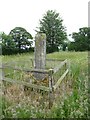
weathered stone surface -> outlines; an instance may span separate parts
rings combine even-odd
[[[35,37],[35,69],[45,69],[46,61],[46,35],[43,33],[37,33]],[[42,75],[38,74],[35,76],[37,77],[41,76],[39,77],[42,78]]]
[[[46,59],[46,35],[42,33],[38,33],[35,38],[35,68],[38,69],[45,69]]]

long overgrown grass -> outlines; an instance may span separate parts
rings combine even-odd
[[[37,109],[32,106],[30,106],[32,105],[26,102],[29,101],[29,96],[27,97],[21,95],[22,101],[17,104],[17,105],[13,103],[12,105],[11,102],[3,97],[3,94],[2,97],[2,117],[8,118],[12,117],[10,118],[89,118],[90,116],[89,117],[88,105],[89,107],[88,98],[88,52],[54,52],[56,53],[48,54],[47,53],[47,58],[67,59],[70,61],[70,69],[69,74],[66,79],[68,81],[65,83],[67,87],[68,85],[68,90],[63,93],[61,98],[60,94],[58,97],[58,100],[55,101],[53,107],[50,109],[43,109],[43,108],[38,106],[38,108]],[[5,62],[25,60],[29,60],[29,59],[34,57],[33,54],[34,53],[17,55],[6,56],[2,56],[2,60],[5,64]]]

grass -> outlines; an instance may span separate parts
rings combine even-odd
[[[88,100],[88,52],[54,52],[56,53],[48,54],[47,54],[46,58],[68,59],[70,62],[70,69],[69,76],[67,76],[66,81],[67,82],[62,82],[61,87],[64,87],[64,90],[63,92],[59,91],[61,92],[58,97],[54,103],[53,107],[51,109],[45,108],[44,109],[41,105],[36,108],[32,105],[31,105],[30,101],[29,96],[21,95],[20,97],[21,101],[18,103],[11,102],[13,103],[11,104],[10,105],[11,101],[10,98],[6,99],[2,94],[2,103],[3,113],[2,117],[6,117],[6,118],[10,117],[19,118],[89,118],[88,105],[89,105]],[[28,53],[26,54],[6,56],[2,56],[2,60],[3,62],[18,61],[29,60],[29,59],[34,57],[33,53]],[[67,86],[67,89],[65,89],[66,88]],[[34,100],[33,102],[35,102]]]

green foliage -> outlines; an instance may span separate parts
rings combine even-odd
[[[9,34],[10,35],[6,35],[4,32],[0,34],[0,41],[1,39],[0,43],[2,50],[2,54],[5,55],[9,55],[13,54],[26,52],[33,51],[34,51],[34,48],[32,47],[32,43],[31,39],[33,39],[30,33],[28,33],[25,29],[20,27],[17,27],[12,30],[11,31]]]
[[[74,40],[74,42],[71,42],[69,45],[69,50],[81,51],[85,51],[90,50],[90,28],[88,27],[82,27],[84,28],[80,28],[78,33],[74,32],[73,34],[72,32],[72,37]]]
[[[38,107],[36,108],[32,106],[30,100],[28,103],[28,100],[25,95],[24,99],[23,96],[21,100],[19,103],[15,103],[11,104],[13,102],[8,101],[8,99],[2,99],[3,104],[3,113],[4,117],[19,118],[60,118],[58,119],[63,118],[61,119],[65,118],[69,119],[70,118],[75,118],[75,119],[79,118],[84,119],[82,118],[88,119],[90,118],[89,113],[88,106],[90,106],[88,102],[88,68],[87,64],[88,58],[87,60],[88,53],[86,52],[56,52],[52,54],[47,54],[47,58],[51,58],[66,59],[70,60],[71,64],[70,69],[70,76],[66,78],[69,83],[72,83],[67,85],[70,87],[69,92],[67,91],[65,91],[65,93],[63,97],[62,98],[60,93],[60,97],[58,94],[58,100],[55,100],[55,104],[54,105],[50,110]],[[19,55],[19,54],[15,56],[16,55],[8,56],[4,56],[2,60],[4,61],[2,62],[9,62],[13,60],[13,59],[16,61],[20,60],[23,66],[23,62],[21,61],[25,60],[30,59],[28,58],[35,56],[32,54],[26,53],[28,54],[23,54]],[[28,98],[30,97],[29,95]],[[71,94],[68,94],[69,93]]]
[[[14,41],[13,41],[11,36],[7,35],[3,32],[1,35],[1,44],[0,42],[2,49],[2,54],[11,54],[15,51],[15,47],[16,45]]]
[[[10,31],[9,35],[13,38],[13,40],[16,44],[16,48],[20,50],[19,51],[24,48],[25,49],[27,49],[27,46],[31,47],[32,43],[33,42],[29,41],[29,39],[33,39],[30,33],[25,30],[24,28],[20,27],[15,27],[14,29]]]
[[[65,28],[62,23],[64,21],[59,17],[59,13],[56,13],[56,12],[52,10],[48,10],[44,16],[43,17],[41,21],[40,19],[40,23],[39,32],[44,33],[46,34],[47,40],[46,47],[47,45],[47,51],[48,53],[52,52],[59,51],[59,46],[64,43],[62,42],[67,39],[67,36]]]

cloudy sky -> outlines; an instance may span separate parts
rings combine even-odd
[[[56,10],[56,12],[60,13],[61,18],[64,20],[63,23],[64,27],[65,25],[67,29],[67,33],[69,34],[73,32],[78,32],[78,29],[81,27],[87,27],[88,25],[88,1],[90,0],[0,0],[0,31],[4,31],[7,35],[13,28],[18,27],[22,27],[24,28],[33,35],[34,38],[35,34],[35,31],[34,31],[39,24],[39,20],[42,19],[43,15],[44,14],[45,14],[47,10]]]

